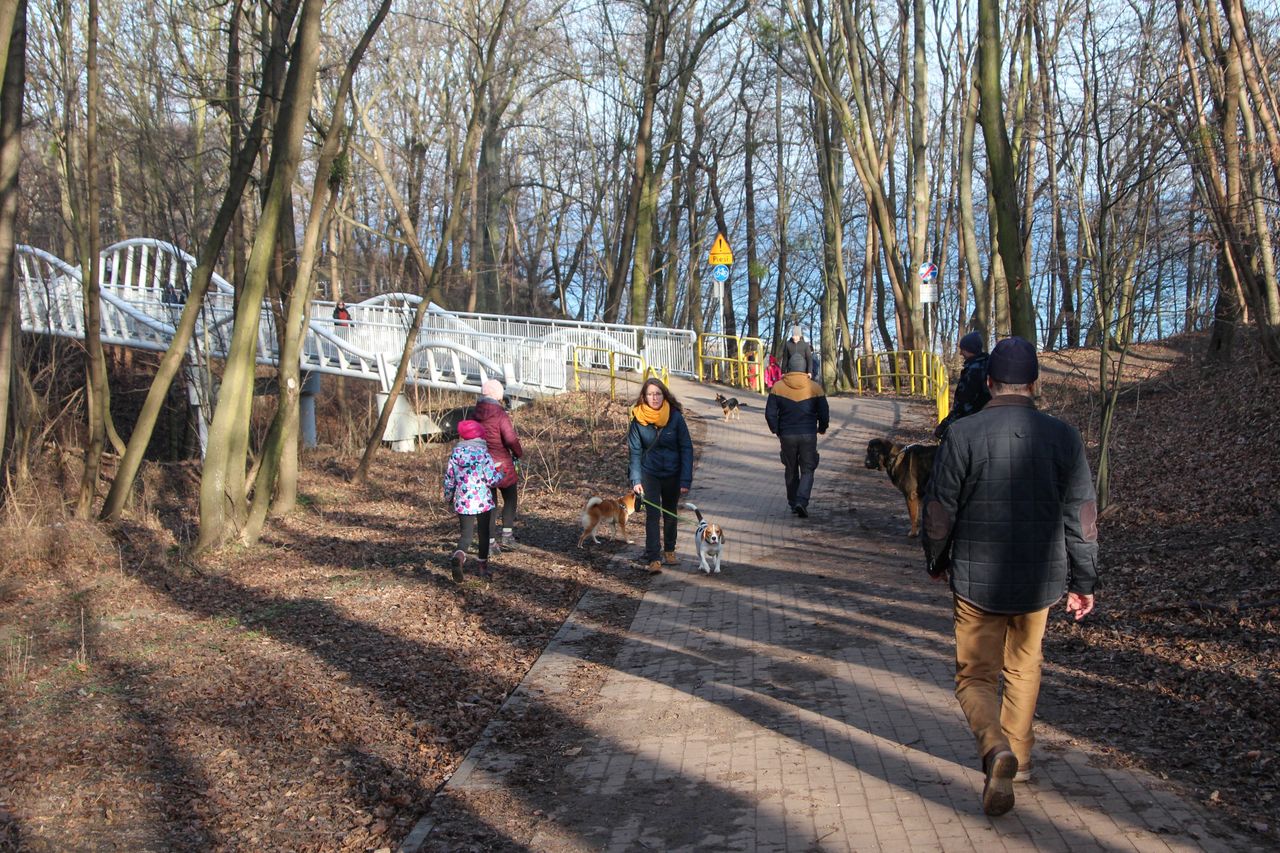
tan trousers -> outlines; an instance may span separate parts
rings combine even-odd
[[[980,757],[985,757],[994,749],[1011,749],[1022,767],[1029,767],[1034,739],[1032,724],[1041,681],[1042,641],[1047,622],[1048,608],[1030,613],[1017,615],[988,613],[957,597],[954,610],[956,649],[956,695],[976,739]],[[999,677],[1004,674],[1003,698],[999,693]]]

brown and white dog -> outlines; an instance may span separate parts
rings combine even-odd
[[[698,519],[698,525],[695,532],[696,548],[702,570],[706,573],[720,573],[721,553],[725,538],[722,528],[716,524],[708,522],[704,519],[698,507],[687,501],[683,506],[694,511]]]
[[[628,542],[633,541],[628,538],[626,530],[626,521],[636,512],[636,494],[629,493],[617,499],[603,499],[599,497],[590,498],[584,508],[581,518],[583,531],[578,541],[578,547],[583,547],[586,538],[590,536],[593,543],[599,544],[596,534],[598,526],[603,522],[612,522],[615,527],[615,534]]]
[[[902,493],[906,501],[910,522],[910,537],[918,534],[920,510],[924,492],[930,477],[937,446],[924,444],[898,445],[887,439],[873,439],[868,442],[865,463],[865,468],[885,470],[893,483]]]

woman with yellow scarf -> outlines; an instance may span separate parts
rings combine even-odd
[[[629,476],[633,492],[644,502],[646,509],[646,545],[643,559],[650,574],[660,574],[663,563],[676,564],[677,510],[681,498],[691,487],[693,464],[693,447],[687,424],[682,413],[682,406],[661,381],[650,377],[642,386],[638,397],[631,410],[632,417],[627,438],[630,455]],[[662,515],[661,541],[659,535],[659,519]]]

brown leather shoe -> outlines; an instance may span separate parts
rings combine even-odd
[[[1004,815],[1014,807],[1013,779],[1018,770],[1018,762],[1016,756],[1008,749],[993,751],[985,761],[985,781],[982,796],[982,805],[984,813],[990,816]]]
[[[647,570],[650,575],[656,575],[662,573],[662,563],[658,560],[653,560],[647,565]]]
[[[662,563],[668,565],[674,565],[678,563],[678,558],[675,551],[665,551],[662,556]]]

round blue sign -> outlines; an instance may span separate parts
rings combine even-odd
[[[719,282],[723,282],[727,281],[730,275],[728,265],[720,264],[713,267],[712,275],[715,281]]]

